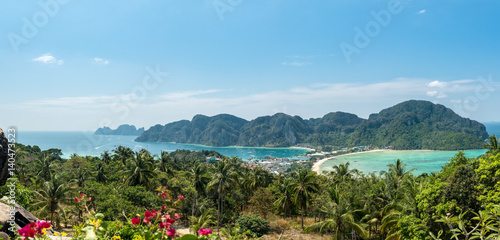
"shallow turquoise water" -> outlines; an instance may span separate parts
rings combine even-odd
[[[135,136],[96,135],[91,132],[25,132],[19,131],[17,141],[25,145],[37,145],[43,150],[51,148],[56,148],[61,149],[64,154],[63,157],[66,158],[75,153],[81,156],[89,155],[92,156],[100,156],[105,150],[110,151],[121,145],[129,147],[135,151],[146,149],[152,153],[158,155],[163,151],[171,152],[180,149],[186,149],[194,151],[205,150],[214,150],[226,156],[235,156],[245,160],[252,158],[262,158],[266,156],[283,157],[287,157],[293,159],[304,159],[304,157],[299,157],[307,152],[308,150],[292,148],[259,148],[237,147],[212,147],[199,145],[170,143],[144,142],[134,142]]]
[[[332,171],[332,166],[348,162],[350,163],[350,168],[355,168],[366,174],[373,172],[378,173],[381,171],[385,171],[388,169],[387,165],[393,163],[398,159],[401,159],[406,165],[407,163],[406,169],[416,168],[412,173],[416,175],[423,173],[429,173],[435,171],[440,171],[442,166],[448,162],[459,151],[376,151],[372,152],[368,152],[339,156],[322,164],[320,168],[320,172],[324,170],[328,171]],[[464,151],[467,157],[476,157],[486,152],[487,151],[482,149],[480,150],[468,150]]]

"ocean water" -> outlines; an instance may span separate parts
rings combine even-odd
[[[64,158],[68,158],[71,154],[75,153],[81,156],[99,156],[106,150],[110,152],[120,145],[129,147],[135,151],[139,151],[145,148],[153,154],[160,155],[161,151],[171,152],[180,149],[185,149],[194,151],[205,150],[214,150],[226,156],[235,156],[245,160],[253,158],[263,158],[267,156],[280,157],[285,157],[293,159],[307,159],[301,155],[305,154],[308,150],[295,148],[266,148],[244,147],[212,147],[200,145],[172,143],[144,142],[134,142],[135,136],[97,135],[92,132],[53,132],[19,131],[17,135],[17,141],[25,145],[37,145],[43,150],[51,148],[57,148],[62,150]]]
[[[335,158],[324,163],[320,166],[320,171],[331,171],[333,166],[349,162],[350,164],[350,168],[355,168],[366,174],[374,172],[376,173],[380,173],[380,171],[387,171],[388,169],[387,165],[393,163],[398,159],[402,160],[406,165],[407,170],[414,168],[416,169],[411,172],[415,175],[419,175],[422,173],[430,173],[434,171],[440,171],[442,166],[446,164],[459,151],[396,151],[391,150],[387,151],[379,151],[365,152],[348,155],[342,155]],[[476,157],[486,152],[486,150],[482,149],[480,150],[466,150],[464,152],[467,157]]]

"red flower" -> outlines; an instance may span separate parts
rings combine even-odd
[[[174,237],[175,235],[175,229],[170,229],[168,230],[167,231],[167,235],[171,237]]]
[[[168,218],[166,221],[167,223],[171,224],[175,223],[175,220],[173,219]]]
[[[184,197],[183,195],[179,195],[178,198],[180,201],[183,201]]]
[[[161,197],[164,199],[166,199],[167,195],[167,193],[161,193]]]
[[[163,205],[162,207],[161,205],[161,210],[163,211],[167,209],[167,206]]]
[[[209,229],[200,228],[198,232],[198,234],[206,236],[207,235],[212,233],[213,232]]]
[[[154,217],[154,214],[148,210],[145,212],[145,218],[149,218]]]
[[[140,218],[138,217],[134,217],[136,218],[132,218],[131,221],[132,225],[136,226],[136,225],[140,224]]]
[[[159,229],[164,229],[169,227],[168,223],[164,222],[160,222],[158,226]]]
[[[152,217],[156,217],[157,213],[157,211],[153,209],[154,210],[151,210]]]
[[[80,202],[80,199],[77,197],[75,197],[74,200],[76,203]]]
[[[80,193],[80,197],[82,197],[82,198],[86,196],[86,194],[82,193]]]

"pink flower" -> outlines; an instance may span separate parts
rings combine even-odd
[[[146,217],[143,219],[143,222],[147,224],[150,223],[150,219]]]
[[[89,196],[88,201],[91,201],[93,199],[90,197]]]
[[[163,211],[167,209],[167,206],[163,205],[162,207],[161,205],[161,210]]]
[[[35,229],[34,229],[29,225],[27,225],[21,229],[18,230],[18,233],[26,239],[30,238],[34,238],[36,233]]]
[[[180,201],[183,201],[184,197],[183,195],[179,195],[178,198]]]
[[[446,215],[447,217],[451,215],[452,214],[448,213]]]
[[[213,232],[209,229],[200,228],[198,232],[198,234],[206,236],[207,235],[212,233]]]
[[[170,237],[174,237],[175,235],[175,229],[170,229],[168,230],[167,231],[167,235]]]
[[[77,197],[75,197],[74,200],[76,203],[80,202],[80,199]]]
[[[42,227],[40,228],[50,228],[51,226],[52,225],[48,222],[40,222],[41,221],[37,222],[40,224],[38,225]]]
[[[177,213],[175,213],[174,216],[175,219],[179,219],[180,217],[181,216]]]
[[[82,193],[80,193],[80,197],[82,197],[82,198],[86,196],[86,194]]]
[[[131,221],[132,225],[136,226],[137,225],[140,223],[140,218],[138,217],[134,217],[136,218],[132,218]]]

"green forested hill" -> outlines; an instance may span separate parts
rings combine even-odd
[[[228,146],[232,145],[247,146],[262,146],[285,147],[303,143],[318,145],[352,146],[369,145],[380,147],[390,146],[394,149],[424,149],[447,150],[482,148],[483,142],[488,136],[484,126],[476,121],[461,117],[445,106],[426,101],[410,100],[383,110],[379,113],[370,115],[368,119],[363,119],[353,114],[341,112],[328,113],[321,118],[314,118],[306,120],[298,116],[292,116],[281,113],[270,116],[259,117],[250,121],[226,114],[217,115],[212,117],[197,115],[190,121],[185,120],[152,127],[137,138],[137,141],[172,142],[202,144],[214,146]]]

